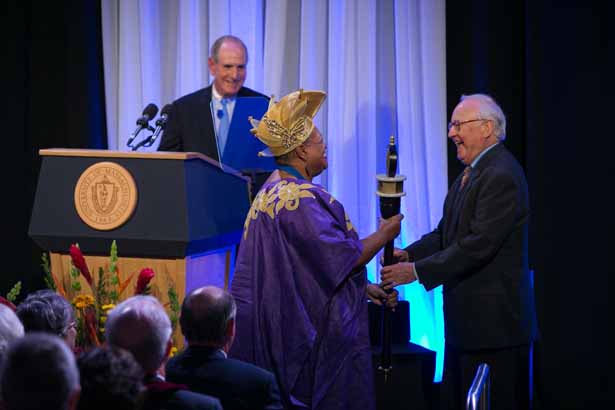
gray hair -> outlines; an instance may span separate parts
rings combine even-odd
[[[14,342],[7,351],[0,373],[2,396],[7,410],[66,409],[71,395],[80,389],[79,384],[79,377],[74,354],[70,351],[65,342],[58,337],[47,333],[33,332]]]
[[[5,305],[0,304],[0,356],[1,358],[11,342],[24,336],[24,328],[20,320],[12,309]]]
[[[459,101],[470,100],[478,102],[479,106],[479,117],[482,119],[492,120],[494,124],[494,129],[495,135],[499,141],[504,141],[506,137],[506,118],[501,108],[491,96],[484,94],[472,94],[470,95],[462,95]]]
[[[36,331],[46,332],[65,337],[68,329],[75,316],[74,311],[70,303],[63,297],[54,291],[50,290],[39,290],[28,295],[25,300],[20,303],[16,309],[16,313],[23,325],[26,333]]]
[[[236,304],[232,295],[222,289],[212,286],[207,286],[192,291],[185,299],[182,305],[180,320],[181,330],[188,342],[193,342],[203,343],[219,347],[223,346],[227,341],[227,336],[226,332],[229,321],[234,319],[236,315]]]
[[[246,65],[248,61],[248,51],[246,46],[241,39],[235,36],[231,35],[224,35],[215,40],[211,47],[210,52],[210,56],[214,61],[214,62],[218,63],[219,51],[224,42],[232,42],[240,45],[244,48],[245,59]]]
[[[138,295],[125,300],[110,311],[106,322],[105,331],[109,344],[130,351],[147,375],[155,372],[162,362],[166,353],[167,344],[171,337],[172,329],[170,320],[164,308],[158,300],[151,296]]]

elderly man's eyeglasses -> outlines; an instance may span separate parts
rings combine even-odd
[[[478,118],[480,119],[475,119],[464,121],[452,121],[448,123],[448,131],[449,131],[454,127],[456,131],[456,132],[460,132],[461,126],[464,124],[472,122],[481,121],[487,121],[486,119],[482,119]]]
[[[76,321],[72,321],[65,327],[62,333],[62,336],[65,336],[70,330],[77,329],[77,325]]]

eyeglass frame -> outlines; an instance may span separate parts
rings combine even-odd
[[[62,331],[60,335],[64,337],[65,336],[66,336],[71,329],[73,329],[77,330],[77,327],[78,325],[76,321],[71,321]]]
[[[455,127],[456,132],[460,132],[461,128],[461,126],[467,123],[479,121],[491,121],[488,119],[476,118],[478,119],[474,119],[465,121],[458,122],[460,121],[452,121],[448,123],[447,129],[450,133],[451,128]]]

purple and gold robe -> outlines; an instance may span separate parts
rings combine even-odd
[[[230,355],[272,371],[278,381],[284,405],[288,409],[374,409],[373,379],[368,331],[366,293],[367,279],[365,269],[353,270],[362,252],[362,245],[341,204],[320,186],[298,179],[281,179],[264,185],[255,199],[246,219],[231,291],[237,302],[236,337]]]

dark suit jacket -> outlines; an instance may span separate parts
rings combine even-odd
[[[220,400],[224,409],[229,410],[252,409],[250,410],[266,409],[270,410],[282,408],[278,386],[272,373],[253,365],[235,359],[225,358],[223,353],[219,350],[206,347],[192,346],[171,359],[166,366],[166,376],[169,381],[188,385],[191,390],[213,396]]]
[[[524,173],[518,162],[502,144],[498,144],[485,154],[475,166],[464,189],[459,193],[461,174],[452,185],[445,200],[443,216],[437,228],[407,248],[410,260],[414,262],[420,281],[427,290],[443,284],[443,295],[446,343],[462,349],[497,348],[525,344],[535,339],[537,332],[533,290],[528,265],[528,226],[529,208],[528,189]]]
[[[218,153],[210,104],[212,97],[212,85],[182,97],[172,103],[173,107],[163,134],[158,150],[163,151],[200,152],[219,162]],[[253,97],[257,96],[268,97],[246,87],[242,87],[236,97]]]
[[[185,386],[178,385],[166,382],[156,378],[145,379],[145,384],[147,388],[144,401],[141,410],[221,410],[223,409],[218,399],[202,394],[189,391]]]

